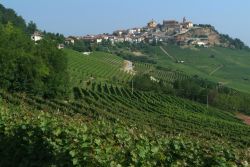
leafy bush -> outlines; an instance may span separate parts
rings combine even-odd
[[[202,141],[190,140],[180,137],[163,137],[148,131],[141,132],[134,126],[130,125],[126,125],[121,122],[112,123],[102,119],[88,123],[80,116],[70,117],[54,112],[53,114],[40,111],[40,112],[35,111],[31,112],[26,109],[14,106],[10,108],[2,107],[5,106],[1,101],[0,116],[0,155],[1,157],[0,166],[49,166],[53,165],[62,166],[243,166],[244,161],[240,160],[237,150],[229,146],[221,146],[215,143],[205,143]]]
[[[14,92],[25,92],[42,95],[46,97],[61,97],[67,95],[68,87],[67,60],[63,52],[56,48],[56,43],[48,39],[44,39],[35,45],[26,34],[22,31],[16,28],[10,23],[5,26],[0,27],[0,87]]]

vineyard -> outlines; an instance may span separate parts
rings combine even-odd
[[[102,81],[109,82],[121,82],[121,83],[129,81],[134,76],[130,74],[123,71],[124,61],[124,60],[118,57],[111,54],[100,52],[96,52],[92,53],[89,55],[85,55],[81,53],[75,51],[69,50],[65,50],[66,53],[68,57],[69,63],[69,68],[71,80],[71,84],[74,86],[78,86],[82,87],[87,81],[92,80]]]
[[[223,140],[232,142],[235,145],[242,147],[250,147],[250,127],[245,125],[232,114],[213,108],[208,109],[204,106],[193,102],[175,97],[162,95],[151,93],[143,93],[135,90],[132,95],[130,90],[125,88],[121,88],[99,84],[94,84],[88,89],[78,89],[74,91],[79,100],[66,102],[58,100],[52,100],[48,101],[38,97],[16,94],[12,95],[2,92],[1,94],[3,98],[12,103],[17,104],[24,102],[39,109],[47,110],[49,108],[64,112],[71,115],[80,114],[88,118],[95,119],[102,117],[113,121],[118,119],[129,124],[133,124],[142,125],[154,131],[164,134],[172,134],[176,135],[180,134],[208,140]]]
[[[74,98],[66,100],[52,99],[48,100],[38,96],[19,93],[9,93],[3,90],[0,91],[1,102],[0,135],[7,140],[0,140],[1,149],[7,150],[5,154],[0,154],[6,161],[1,162],[0,166],[11,166],[12,160],[7,158],[14,146],[18,152],[23,152],[26,158],[18,157],[21,165],[29,166],[32,158],[36,156],[41,164],[50,162],[54,164],[63,164],[67,166],[87,164],[91,166],[127,166],[131,165],[138,166],[232,166],[246,166],[250,158],[247,151],[250,146],[250,127],[246,125],[232,113],[194,102],[177,97],[158,93],[133,90],[125,86],[134,76],[123,71],[124,60],[114,55],[101,52],[94,52],[88,55],[65,49],[69,62],[69,69]],[[160,68],[151,64],[135,62],[134,67],[136,72],[148,74],[167,83],[171,84],[177,80],[184,80],[189,77],[181,72]],[[9,141],[15,144],[7,148]],[[17,134],[21,137],[16,139],[12,137]],[[9,120],[15,119],[15,123],[11,124]],[[41,150],[44,154],[40,154],[36,150]],[[22,151],[28,149],[28,153]]]
[[[188,75],[184,74],[184,73],[179,71],[163,70],[156,69],[156,67],[154,65],[145,63],[140,63],[136,62],[135,65],[135,70],[140,73],[143,73],[148,74],[159,80],[161,80],[168,83],[172,83],[176,81],[177,80],[184,80],[189,78]]]
[[[13,153],[13,148],[20,157],[15,157],[24,166],[32,166],[32,158],[36,157],[37,161],[45,166],[51,165],[80,166],[88,164],[87,166],[213,166],[247,166],[250,159],[248,151],[250,144],[250,127],[246,125],[232,113],[191,101],[177,97],[153,92],[145,92],[131,89],[122,84],[129,81],[134,77],[122,71],[123,60],[114,55],[100,52],[95,52],[89,55],[85,55],[69,50],[65,50],[68,56],[74,97],[67,100],[53,99],[48,100],[41,97],[22,93],[10,93],[0,89],[0,137],[5,140],[0,140],[0,148],[7,151],[0,154],[6,161],[0,162],[0,166],[12,166],[16,161],[7,158]],[[139,72],[145,72],[168,83],[172,83],[176,80],[181,80],[189,77],[180,72],[163,69],[158,69],[152,65],[144,63],[135,63],[135,69]],[[20,138],[15,138],[16,134]],[[111,80],[115,78],[116,82]]]
[[[64,50],[68,56],[69,64],[69,68],[71,80],[71,84],[74,87],[85,87],[86,83],[93,80],[105,83],[112,83],[121,84],[129,82],[133,77],[131,74],[124,72],[123,68],[124,64],[124,60],[117,56],[111,54],[100,52],[94,52],[89,55],[85,55],[75,51],[69,50]],[[181,72],[166,70],[159,70],[153,65],[145,63],[134,63],[135,71],[138,73],[145,73],[149,74],[157,79],[168,83],[172,83],[177,80],[183,80],[189,77]]]
[[[130,90],[123,88],[114,87],[100,84],[94,84],[88,89],[78,89],[78,96],[79,100],[75,101],[49,100],[49,101],[39,97],[22,94],[10,94],[4,91],[0,92],[1,97],[0,120],[0,133],[2,137],[9,138],[0,142],[12,142],[10,145],[3,143],[0,147],[4,147],[7,153],[0,155],[7,161],[1,161],[0,165],[9,166],[12,162],[7,155],[12,154],[13,146],[17,152],[23,152],[26,158],[16,157],[24,165],[29,163],[33,156],[38,156],[40,164],[51,162],[54,164],[76,165],[87,164],[97,166],[106,164],[108,166],[126,166],[130,165],[147,166],[170,166],[174,165],[181,166],[204,166],[221,165],[228,166],[232,165],[243,166],[247,163],[247,154],[243,149],[250,146],[250,128],[239,121],[231,114],[213,108],[207,109],[203,106],[189,101],[169,96],[163,96],[151,93],[144,93],[136,91],[132,94]],[[43,152],[50,152],[52,155],[40,154]],[[17,134],[20,138],[12,138]],[[25,145],[29,141],[31,145]],[[26,149],[30,152],[22,151]]]

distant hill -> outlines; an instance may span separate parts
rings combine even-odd
[[[234,39],[227,35],[219,33],[212,25],[206,25],[200,24],[195,26],[197,26],[197,27],[186,32],[185,33],[177,34],[174,39],[177,44],[182,45],[183,42],[191,43],[195,41],[197,38],[201,40],[201,42],[205,40],[209,47],[210,46],[217,46],[230,48],[243,49],[248,49],[248,46],[243,42],[239,39]]]

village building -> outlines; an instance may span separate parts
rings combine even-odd
[[[65,40],[66,45],[67,44],[74,44],[74,39],[87,41],[91,43],[97,43],[97,44],[101,43],[105,40],[106,41],[110,41],[111,43],[112,44],[125,42],[136,43],[147,42],[151,43],[156,42],[167,42],[172,41],[178,44],[183,45],[203,45],[200,43],[197,44],[198,40],[204,43],[204,40],[200,38],[198,39],[199,40],[187,36],[187,32],[194,27],[193,23],[191,21],[187,21],[185,17],[184,17],[182,22],[179,22],[175,20],[164,20],[162,24],[158,24],[152,19],[147,25],[147,26],[139,28],[133,28],[124,30],[120,30],[114,31],[112,35],[110,34],[90,35],[74,38],[76,37],[70,37]]]
[[[116,42],[124,42],[124,40],[125,42],[124,37],[118,37],[116,40]]]
[[[91,35],[86,35],[88,36],[84,36],[83,35],[82,40],[90,42],[95,42],[96,39],[95,36]]]
[[[35,32],[31,35],[31,40],[35,41],[35,42],[39,41],[43,39],[43,36],[41,32],[37,31]]]
[[[127,30],[116,30],[118,31],[114,31],[113,34],[113,35],[120,36],[127,34]]]
[[[157,23],[152,19],[148,24],[147,26],[149,29],[153,29],[157,27]]]
[[[199,46],[206,46],[207,44],[207,43],[203,41],[199,41],[195,43]]]
[[[101,38],[96,38],[96,43],[99,44],[97,43],[102,43],[103,39]]]
[[[139,28],[132,28],[134,29],[129,29],[128,32],[128,34],[134,34],[132,35],[136,34],[140,34],[141,33],[141,29]]]
[[[182,29],[182,25],[177,21],[173,20],[165,20],[163,21],[162,30],[163,32],[167,32],[169,36],[170,35],[177,33],[180,33]]]
[[[187,29],[193,28],[194,25],[193,24],[191,21],[187,21],[185,17],[184,16],[182,24],[182,28]]]
[[[124,41],[127,42],[133,42],[133,40],[129,35],[125,35],[127,36],[124,36]]]
[[[65,43],[69,45],[69,44],[73,44],[74,46],[75,40],[73,38],[69,37],[65,39]]]
[[[107,35],[102,35],[102,39],[104,40],[108,40],[109,38],[109,36]]]
[[[116,43],[117,41],[117,37],[115,36],[109,36],[109,40],[111,43],[112,44]]]

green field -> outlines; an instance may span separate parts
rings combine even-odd
[[[51,166],[127,166],[165,166],[169,167],[176,166],[238,166],[244,167],[247,166],[247,152],[230,144],[222,140],[214,141],[211,135],[210,140],[203,140],[202,138],[186,137],[182,135],[166,135],[153,131],[142,123],[138,126],[116,119],[107,118],[109,114],[104,108],[99,111],[98,107],[87,110],[88,107],[80,107],[80,104],[68,104],[57,100],[49,102],[37,97],[29,97],[22,95],[11,95],[1,92],[0,101],[0,126],[1,144],[0,148],[4,150],[1,156],[0,166],[16,166],[17,162],[20,166]],[[242,130],[246,132],[247,128],[238,124],[228,124],[226,120],[223,124],[231,126],[236,126],[232,129],[236,131]],[[105,118],[100,117],[96,114],[105,114]],[[243,140],[243,137],[235,139]],[[219,122],[212,122],[216,123],[220,126]],[[202,130],[206,131],[207,127]],[[189,129],[193,127],[185,127]],[[96,119],[93,119],[94,114]],[[100,105],[102,100],[100,98]],[[13,159],[13,153],[15,158]]]
[[[134,76],[130,74],[123,71],[124,61],[124,60],[114,55],[102,52],[94,52],[89,55],[85,55],[81,53],[71,50],[65,50],[69,63],[69,69],[71,84],[73,86],[79,87],[83,87],[86,83],[87,82],[93,80],[101,82],[116,82],[121,83],[129,81]]]
[[[103,52],[94,52],[89,55],[84,55],[81,53],[69,49],[64,51],[67,55],[69,62],[69,68],[71,84],[74,87],[85,87],[87,82],[90,81],[109,83],[121,84],[129,82],[133,77],[133,75],[123,71],[124,63],[123,59],[115,55]],[[138,73],[147,73],[156,78],[156,79],[160,79],[168,83],[173,83],[174,81],[188,78],[189,76],[180,71],[172,70],[159,70],[152,64],[137,62],[133,64],[134,70]]]
[[[158,65],[182,71],[190,75],[197,75],[203,78],[206,78],[215,82],[220,82],[226,86],[231,87],[240,91],[250,93],[250,52],[245,50],[237,50],[226,48],[221,48],[217,47],[213,48],[181,48],[177,46],[169,45],[163,48],[171,55],[175,57],[180,61],[184,61],[184,63],[177,63],[173,61],[157,47],[154,49],[159,50],[154,55]]]

